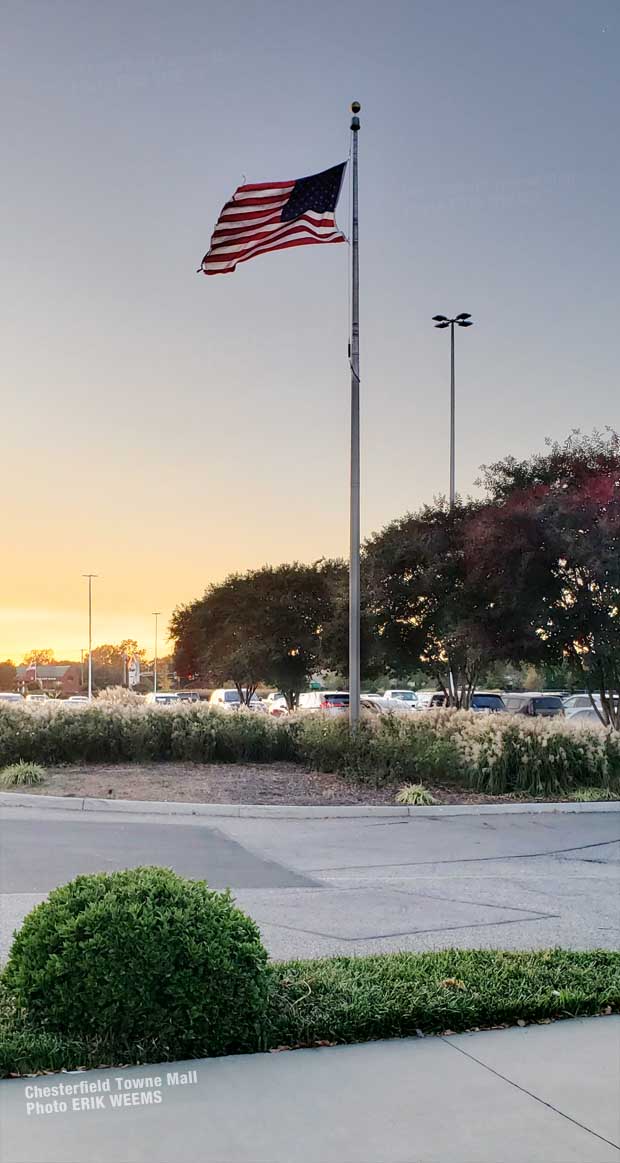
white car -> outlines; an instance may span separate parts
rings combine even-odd
[[[393,699],[388,699],[383,696],[372,694],[366,694],[362,693],[360,697],[360,702],[362,710],[373,714],[389,714],[407,713],[412,709],[409,704]]]
[[[572,724],[588,724],[602,726],[604,725],[596,710],[591,706],[587,708],[580,708],[566,712],[566,721]]]
[[[68,697],[65,701],[67,706],[81,706],[88,705],[89,701],[88,696],[84,695],[75,695]]]
[[[417,693],[409,689],[391,689],[384,692],[383,697],[385,700],[394,701],[400,704],[405,704],[407,709],[414,710],[418,709],[418,698]],[[405,709],[401,705],[398,709]]]
[[[308,692],[301,693],[299,697],[299,710],[304,711],[310,711],[315,712],[319,711],[333,715],[348,713],[349,705],[349,691],[336,691],[316,690]]]
[[[0,701],[8,702],[13,703],[18,703],[24,701],[24,697],[22,694],[15,692],[0,692]]]
[[[288,707],[285,696],[280,692],[271,692],[267,697],[265,701],[265,707],[269,714],[275,717],[279,717],[288,713]]]
[[[30,693],[25,696],[26,701],[31,702],[49,702],[50,700],[47,694],[42,692],[40,693]]]
[[[241,706],[241,700],[238,692],[236,688],[221,688],[213,691],[209,699],[209,706],[213,707],[225,712],[231,712],[240,710]],[[251,698],[247,709],[256,712],[266,712],[266,706],[255,693]]]
[[[567,715],[572,712],[583,709],[592,709],[592,702],[588,693],[578,693],[563,699],[563,705]],[[593,700],[595,704],[600,705],[600,695],[594,693]]]
[[[145,697],[145,703],[152,705],[170,705],[179,701],[177,692],[165,691],[163,692],[149,692]]]

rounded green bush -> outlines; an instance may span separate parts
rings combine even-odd
[[[167,868],[145,867],[109,874],[84,875],[57,889],[28,915],[14,941],[4,976],[6,984],[31,1024],[66,1036],[93,1037],[118,1045],[151,1043],[177,1057],[258,1049],[270,990],[267,955],[254,922],[234,906],[231,895],[210,890],[205,882],[186,880]]]

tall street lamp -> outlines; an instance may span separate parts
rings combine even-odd
[[[88,699],[92,702],[92,579],[99,576],[95,574],[89,573],[81,576],[88,579]]]
[[[161,612],[152,612],[155,619],[155,648],[153,674],[153,692],[157,694],[157,673],[158,651],[158,618]]]
[[[456,495],[455,476],[455,368],[454,345],[454,328],[455,324],[461,327],[468,327],[474,325],[469,313],[461,313],[455,317],[451,319],[443,315],[437,315],[432,318],[436,327],[442,329],[450,327],[451,331],[451,380],[450,405],[450,509],[454,508]]]

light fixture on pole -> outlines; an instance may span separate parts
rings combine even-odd
[[[153,672],[153,692],[157,694],[157,674],[158,652],[158,618],[161,612],[152,612],[155,619],[155,648]]]
[[[443,315],[437,315],[432,318],[436,327],[442,329],[450,327],[451,331],[451,377],[450,400],[450,499],[450,509],[454,508],[456,496],[455,473],[455,369],[454,346],[454,328],[455,324],[461,327],[468,327],[474,325],[469,313],[461,313],[455,317],[451,319]]]
[[[81,576],[88,579],[88,699],[92,702],[92,579],[99,576],[95,574],[89,573]]]

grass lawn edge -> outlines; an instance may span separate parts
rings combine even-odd
[[[620,1012],[620,952],[607,950],[573,951],[555,948],[541,951],[447,950],[423,953],[397,953],[270,963],[271,989],[267,1013],[251,1044],[230,1046],[229,1054],[355,1043],[387,1038],[453,1033]],[[199,1044],[192,1043],[181,1030],[174,1044],[153,1041],[147,1044],[125,1045],[121,1039],[76,1039],[32,1026],[17,1011],[5,987],[0,985],[0,1079],[50,1072],[124,1066],[205,1057]]]

